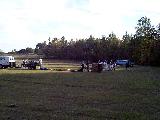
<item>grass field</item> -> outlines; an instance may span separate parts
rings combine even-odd
[[[32,70],[12,70],[10,69],[0,70],[0,120],[56,120],[54,119],[63,120],[103,120],[108,120],[112,119],[121,120],[151,120],[160,119],[160,68],[148,67],[143,67],[137,66],[127,70],[122,68],[115,71],[111,71],[99,73],[89,73],[85,72],[81,73],[61,72],[57,72],[49,70],[48,71]],[[48,64],[49,67],[52,64]]]
[[[70,61],[64,60],[66,61],[62,60],[49,60],[43,59],[43,67],[45,67],[49,69],[51,69],[55,71],[66,71],[67,69],[71,69],[76,70],[74,69],[79,69],[80,67],[81,62],[74,61]],[[22,59],[18,59],[20,60],[16,60],[16,64],[19,66],[21,66],[22,62],[23,62]],[[34,59],[30,58],[29,60],[34,60],[38,61],[38,59]]]

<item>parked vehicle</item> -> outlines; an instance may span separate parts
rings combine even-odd
[[[133,62],[129,60],[117,60],[116,63],[116,65],[124,66],[125,65],[128,63],[129,65],[129,67],[133,67],[134,66],[134,62]]]
[[[0,56],[0,69],[9,67],[13,68],[11,67],[16,67],[16,63],[13,56]]]

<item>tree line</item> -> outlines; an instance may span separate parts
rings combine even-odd
[[[100,38],[96,38],[92,35],[88,38],[84,39],[72,40],[74,39],[68,40],[70,41],[66,40],[64,36],[61,39],[55,38],[52,39],[50,38],[46,41],[37,44],[35,49],[34,49],[34,53],[45,56],[45,58],[54,59],[63,59],[84,60],[88,60],[92,62],[96,62],[99,60],[104,60],[128,59],[133,60],[136,64],[147,65],[151,65],[160,66],[160,24],[159,24],[155,27],[151,25],[151,23],[150,19],[146,17],[143,17],[138,20],[137,26],[135,28],[137,33],[133,34],[128,34],[127,32],[123,35],[122,39],[118,38],[113,32],[107,36],[103,36]],[[33,52],[33,50],[29,49],[24,49],[20,51],[16,51],[20,53],[28,51]]]

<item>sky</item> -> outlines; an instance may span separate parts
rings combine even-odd
[[[146,16],[151,19],[151,24],[155,26],[160,23],[160,10],[159,6],[160,4],[160,0],[0,0],[0,49],[5,52],[12,51],[14,49],[19,50],[28,47],[35,48],[37,43],[47,41],[49,37],[54,38],[61,38],[63,35],[68,40],[72,39],[87,38],[91,35],[98,38],[103,35],[107,36],[113,31],[120,39],[124,35],[127,30],[129,34],[134,34],[136,25],[138,20],[142,17]]]

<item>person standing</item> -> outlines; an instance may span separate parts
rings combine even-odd
[[[110,63],[111,63],[109,59],[107,62],[108,67],[108,71],[112,70],[111,69]]]
[[[113,70],[115,71],[116,66],[116,62],[113,62]]]
[[[39,62],[40,68],[42,68],[42,59],[40,57]]]
[[[89,61],[87,59],[86,68],[87,66],[87,70],[89,73]]]
[[[129,61],[127,61],[125,65],[126,69],[126,71],[129,66]]]
[[[84,68],[85,68],[84,61],[82,61],[81,66],[81,68],[77,71],[79,72],[83,72]]]

